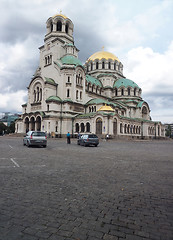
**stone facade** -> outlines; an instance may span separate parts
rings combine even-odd
[[[151,121],[149,105],[141,97],[142,90],[137,84],[123,75],[123,65],[117,57],[113,54],[103,50],[94,54],[88,58],[84,66],[78,58],[78,50],[74,44],[73,33],[73,24],[71,20],[62,14],[58,14],[46,20],[47,32],[44,39],[44,45],[39,48],[40,52],[40,63],[28,87],[28,102],[22,105],[23,111],[20,119],[16,121],[16,132],[23,133],[29,130],[35,130],[44,131],[53,136],[60,137],[65,136],[68,131],[73,135],[79,133],[95,133],[104,137],[107,133],[111,138],[120,137],[134,137],[141,138],[164,137],[165,133],[164,126],[159,122]]]

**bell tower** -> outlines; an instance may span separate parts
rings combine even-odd
[[[74,26],[71,20],[60,12],[60,14],[57,14],[49,18],[46,23],[47,29],[47,33],[45,36],[45,40],[44,38],[45,43],[51,39],[52,40],[58,37],[59,38],[63,40],[65,42],[69,44],[74,44],[73,33]]]

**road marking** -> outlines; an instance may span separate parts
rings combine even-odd
[[[14,166],[20,167],[16,162],[16,160],[15,162],[13,158],[10,158],[10,160],[16,165]]]
[[[8,146],[12,149],[14,148],[10,145]]]

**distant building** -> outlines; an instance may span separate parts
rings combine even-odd
[[[78,58],[79,49],[74,45],[73,30],[74,26],[71,20],[61,13],[49,18],[46,23],[47,33],[44,39],[44,45],[40,47],[40,63],[28,87],[28,102],[22,105],[23,111],[21,118],[16,121],[16,132],[23,133],[32,130],[46,131],[57,137],[65,136],[68,131],[72,134],[83,133],[95,133],[101,136],[108,134],[113,138],[120,137],[129,137],[144,138],[165,137],[165,129],[161,122],[152,121],[150,115],[150,109],[148,103],[141,97],[142,89],[134,81],[126,78],[123,74],[123,65],[119,59],[113,54],[104,50],[95,53],[89,57],[84,65]]]
[[[18,114],[11,114],[8,112],[9,113],[4,113],[4,115],[0,120],[0,122],[4,123],[6,126],[10,126],[12,122],[13,122],[20,117],[19,116]]]

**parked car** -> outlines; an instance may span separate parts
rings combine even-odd
[[[33,146],[39,145],[40,146],[46,147],[47,145],[47,137],[45,132],[37,131],[29,131],[24,137],[23,141],[23,145],[27,145],[28,147]]]
[[[86,147],[87,146],[94,145],[96,147],[98,146],[99,142],[98,136],[94,134],[83,134],[85,135],[81,135],[79,139],[77,140],[77,144],[80,145],[82,145]]]

